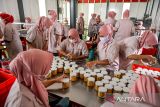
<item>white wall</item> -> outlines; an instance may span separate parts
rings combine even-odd
[[[46,0],[46,13],[49,13],[48,12],[48,10],[53,10],[57,11],[57,1],[55,0]],[[48,15],[48,14],[47,14],[47,15]]]
[[[23,5],[25,17],[31,17],[31,18],[33,21],[34,23],[38,17],[39,18],[40,13],[39,15],[39,9],[38,0],[23,0]]]
[[[130,17],[136,17],[138,19],[143,19],[143,18],[145,11],[147,3],[142,3],[138,2],[140,3],[131,3],[130,8]]]
[[[20,20],[19,15],[18,7],[17,0],[0,0],[0,11],[3,12],[9,13],[13,15],[15,20],[15,21],[19,21]]]

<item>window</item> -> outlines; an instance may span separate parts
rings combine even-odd
[[[39,10],[40,16],[46,16],[46,5],[45,0],[38,0],[39,4]]]

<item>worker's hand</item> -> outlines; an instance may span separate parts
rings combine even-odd
[[[54,80],[57,80],[55,81],[61,83],[63,78],[67,78],[68,76],[64,74],[62,75],[59,77],[58,77]]]
[[[157,63],[157,59],[151,55],[147,55],[146,58],[147,62],[152,65]]]
[[[76,60],[76,56],[74,54],[70,53],[66,55],[68,56],[67,57],[71,60]]]
[[[86,65],[86,67],[91,68],[95,66],[96,65],[96,61],[90,61],[92,62],[87,62]]]

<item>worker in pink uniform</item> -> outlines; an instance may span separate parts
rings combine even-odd
[[[74,60],[79,60],[87,58],[88,54],[88,50],[86,45],[84,41],[79,38],[78,31],[75,29],[73,28],[69,30],[68,34],[68,38],[61,43],[59,47],[59,53],[61,54],[69,59]]]
[[[135,28],[133,23],[129,18],[129,10],[125,10],[123,14],[123,19],[118,20],[116,23],[115,27],[114,28],[115,33],[116,31],[114,39],[118,41],[122,40],[133,35],[134,35],[135,31]]]
[[[115,20],[116,13],[113,11],[109,11],[108,13],[108,17],[104,22],[104,24],[110,24],[114,27],[116,23],[116,18]]]
[[[57,21],[57,14],[55,10],[49,10],[49,16],[48,16],[52,22],[52,25],[49,31],[48,44],[48,51],[52,53],[57,56],[58,54],[58,50],[57,52],[58,47],[60,44],[62,40],[63,36],[63,28],[61,24]]]
[[[53,61],[53,56],[51,53],[37,49],[30,49],[30,50],[19,53],[15,59],[13,59],[9,66],[13,74],[16,78],[11,88],[5,103],[5,106],[3,107],[50,107],[49,103],[48,94],[46,87],[47,87],[57,82],[61,82],[63,78],[67,77],[64,75],[61,76],[56,78],[48,79],[50,80],[45,79],[46,74],[47,75]]]
[[[43,17],[40,17],[35,26],[31,27],[28,31],[28,34],[26,38],[28,45],[28,49],[33,48],[35,48],[43,50],[47,50],[48,42],[47,43],[48,38],[47,40],[48,36],[48,30],[52,24],[49,18],[47,17],[41,16]]]
[[[80,15],[78,19],[77,20],[77,24],[76,28],[79,33],[80,39],[84,39],[81,37],[83,37],[84,31],[84,23],[85,25],[84,21],[84,17],[83,19],[84,13],[80,13]]]
[[[14,21],[14,17],[11,15],[6,13],[2,13],[1,12],[0,17],[3,21],[5,25],[4,28],[3,34],[5,43],[7,48],[7,53],[8,51],[9,58],[13,59],[19,52],[23,51],[22,45],[18,32],[14,26],[12,24]]]
[[[94,12],[92,15],[91,13],[91,18],[89,23],[88,32],[88,36],[90,37],[90,41],[92,41],[93,37],[95,36],[93,32],[94,32],[94,26],[96,23],[96,14]]]
[[[141,55],[142,50],[140,50],[144,47],[151,47],[158,44],[158,39],[157,35],[150,30],[148,30],[144,32],[141,37],[137,36],[133,36],[125,39],[123,40],[119,43],[120,49],[120,56],[119,54],[120,60],[120,69],[127,69],[130,64],[135,60],[140,60],[140,61],[142,60],[149,63],[153,64],[156,63],[156,58],[155,58],[151,55]]]
[[[85,65],[90,68],[91,68],[96,65],[101,65],[106,66],[107,64],[107,69],[114,70],[120,69],[119,68],[119,47],[117,43],[116,44],[116,40],[115,42],[112,37],[113,33],[113,29],[111,25],[103,25],[99,30],[99,34],[100,42],[98,44],[97,48],[98,60],[89,62]]]
[[[25,27],[23,28],[28,30],[33,26],[31,25],[30,25],[32,21],[30,17],[25,17],[25,21],[26,25],[25,23],[23,27]]]
[[[160,96],[160,88],[156,83],[153,78],[148,76],[143,76],[143,75],[141,76],[137,79],[135,83],[132,87],[130,91],[128,96],[125,96],[119,97],[124,101],[120,102],[121,101],[112,103],[110,102],[106,102],[100,107],[160,107],[160,100],[159,102]],[[126,99],[124,98],[129,99],[130,99],[129,101],[125,101],[122,99]],[[135,98],[136,100],[136,101],[134,100]]]

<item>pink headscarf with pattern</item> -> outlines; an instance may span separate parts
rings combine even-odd
[[[38,29],[41,31],[43,31],[45,27],[51,26],[52,24],[49,18],[44,16],[42,16],[42,18],[41,16],[37,22]]]
[[[113,19],[115,18],[116,14],[114,11],[109,11],[108,16],[109,17]]]
[[[57,14],[55,10],[49,10],[49,13],[48,14],[52,16],[50,20],[54,23],[57,17]]]
[[[69,30],[68,35],[69,36],[76,38],[74,39],[79,39],[79,35],[78,31],[74,28],[73,28]]]
[[[48,94],[45,87],[44,86],[41,81],[42,77],[43,79],[46,74],[47,74],[49,70],[53,59],[53,55],[50,53],[37,49],[30,49],[30,50],[19,53],[15,59],[13,59],[9,66],[11,71],[13,71],[13,73],[17,78],[18,82],[22,84],[32,91],[34,94],[36,96],[42,101],[45,106],[45,107],[49,107],[48,98]]]
[[[108,36],[109,35],[111,40],[113,33],[113,29],[112,25],[108,24],[106,25],[101,26],[99,30],[100,34],[104,36]]]
[[[145,101],[144,103],[146,103],[152,105],[156,107],[160,107],[160,89],[152,77],[142,75],[142,77],[141,75],[137,81],[136,81],[134,85],[130,91],[130,95],[133,97],[141,97],[139,98],[143,97]]]
[[[128,9],[124,11],[123,14],[123,18],[128,18],[129,16],[129,10]]]
[[[141,36],[139,39],[139,44],[140,48],[144,46],[144,44],[150,46],[152,46],[158,44],[158,39],[157,35],[148,30],[149,31],[145,31]]]

